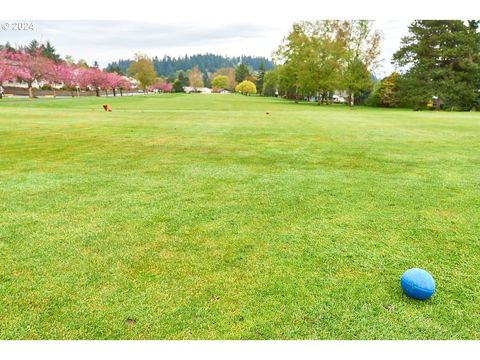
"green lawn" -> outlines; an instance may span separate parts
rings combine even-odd
[[[421,112],[296,104],[277,99],[228,95],[160,95],[149,96],[21,101],[2,99],[0,108],[0,339],[480,339],[480,114]],[[433,274],[438,288],[432,299],[424,302],[407,299],[398,282],[404,269],[421,266]],[[105,102],[114,109],[110,114],[100,108]]]

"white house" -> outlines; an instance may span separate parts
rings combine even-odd
[[[187,93],[191,93],[195,92],[205,94],[210,94],[212,93],[212,89],[204,87],[200,87],[196,88],[190,86],[186,86],[185,85],[184,90]]]

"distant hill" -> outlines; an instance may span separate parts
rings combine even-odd
[[[218,69],[224,67],[233,67],[242,62],[243,62],[254,70],[258,70],[260,63],[263,61],[267,70],[272,69],[274,64],[268,58],[262,57],[247,56],[235,57],[229,57],[212,54],[197,54],[189,56],[187,54],[183,57],[174,57],[166,56],[162,58],[154,57],[153,62],[156,71],[159,76],[175,76],[176,72],[180,70],[186,71],[196,66],[204,73],[213,73]],[[108,64],[107,69],[115,69],[120,70],[121,73],[125,73],[132,60],[128,59],[121,59],[119,60]]]

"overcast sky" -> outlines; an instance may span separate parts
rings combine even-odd
[[[27,44],[33,39],[43,42],[49,40],[62,56],[70,55],[77,59],[83,58],[91,65],[96,59],[103,68],[111,61],[121,58],[132,58],[135,52],[143,52],[149,55],[162,57],[166,55],[176,56],[188,54],[209,53],[234,56],[243,55],[255,55],[269,57],[292,26],[290,21],[275,21],[250,22],[246,21],[232,21],[223,23],[198,21],[179,22],[141,21],[91,20],[87,21],[75,20],[34,21],[34,31],[0,31],[0,43],[8,41],[12,44]],[[407,28],[411,20],[382,20],[375,22],[375,27],[383,32],[384,38],[382,44],[382,67],[377,71],[377,76],[383,76],[393,70],[390,60],[393,53],[398,49],[401,37],[407,35]]]

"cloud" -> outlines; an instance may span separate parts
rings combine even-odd
[[[42,21],[38,23],[39,31],[45,36],[57,36],[61,34],[64,39],[78,41],[83,44],[110,47],[122,46],[139,48],[152,46],[152,44],[156,44],[160,47],[164,46],[169,47],[180,45],[191,45],[201,42],[206,45],[213,41],[226,41],[238,38],[255,38],[268,33],[268,29],[250,24],[235,24],[219,25],[197,24],[162,24],[120,21],[107,21],[65,22],[61,21],[51,22]]]
[[[73,20],[35,21],[35,32],[14,32],[2,33],[2,42],[9,41],[13,44],[28,44],[33,38],[42,41],[49,40],[61,55],[70,55],[77,59],[82,58],[91,63],[96,60],[102,66],[106,66],[108,62],[122,58],[130,58],[138,51],[145,52],[151,56],[169,55],[174,56],[207,52],[225,55],[237,56],[243,54],[250,55],[269,56],[289,30],[292,23],[273,18],[269,21],[255,22],[240,21],[236,22],[220,22],[190,21],[170,23],[149,21],[93,20]],[[383,21],[377,21],[375,26],[383,31],[385,36],[382,48],[383,67],[380,71],[382,75],[394,69],[389,63],[392,55],[399,45],[400,38],[405,35],[410,21]]]

